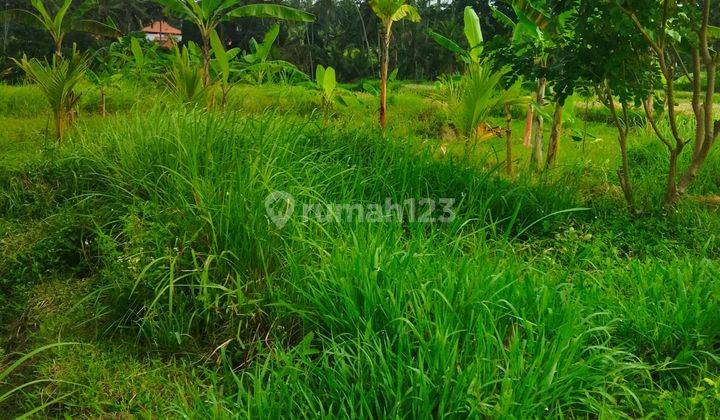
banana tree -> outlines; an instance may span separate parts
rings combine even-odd
[[[383,27],[382,40],[382,52],[380,78],[380,99],[379,122],[382,129],[386,127],[387,97],[387,82],[389,62],[389,51],[391,39],[393,23],[406,19],[416,23],[422,20],[416,8],[405,3],[405,0],[370,0],[369,4],[371,8],[381,21]]]
[[[472,7],[468,6],[464,10],[464,32],[468,45],[467,49],[463,48],[456,42],[442,35],[431,30],[428,31],[429,36],[440,45],[457,55],[465,63],[471,65],[476,65],[480,63],[482,57],[483,47],[483,36],[479,17]]]
[[[69,60],[55,55],[50,63],[33,59],[29,60],[25,57],[15,62],[26,74],[29,79],[37,85],[50,105],[54,119],[58,141],[63,139],[67,125],[72,122],[72,114],[80,99],[80,95],[77,91],[77,85],[84,80],[88,66],[87,59],[82,55],[74,51],[72,56]]]
[[[227,96],[234,85],[230,80],[232,71],[231,66],[231,62],[241,51],[237,48],[226,50],[219,36],[216,31],[213,31],[211,35],[211,45],[214,58],[211,64],[212,69],[216,76],[221,92],[221,105],[225,105],[227,101]]]
[[[221,23],[244,17],[273,18],[284,20],[307,22],[314,22],[314,16],[306,12],[282,5],[261,3],[255,4],[242,4],[242,0],[204,0],[200,1],[192,0],[154,0],[170,13],[182,19],[190,21],[195,24],[198,28],[202,42],[202,48],[204,71],[204,82],[207,87],[210,83],[210,46],[211,35]]]
[[[56,56],[62,56],[62,44],[67,34],[71,32],[84,32],[107,37],[119,37],[122,33],[116,28],[108,24],[83,18],[93,6],[94,2],[90,0],[85,1],[72,11],[73,0],[64,0],[61,6],[53,13],[46,6],[43,0],[30,0],[31,10],[13,9],[0,13],[2,19],[17,20],[28,23],[30,25],[39,26],[48,32],[53,39]]]

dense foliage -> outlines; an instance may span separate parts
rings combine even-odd
[[[720,63],[720,15],[712,0],[498,0],[470,4],[393,0],[257,3],[240,0],[165,0],[116,2],[99,0],[6,0],[1,16],[6,84],[0,84],[0,371],[0,416],[55,418],[656,418],[720,418],[720,172],[718,70]],[[158,18],[183,27],[184,41],[148,38],[136,30]]]

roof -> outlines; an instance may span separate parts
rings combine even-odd
[[[154,34],[177,35],[179,36],[182,35],[182,31],[172,26],[164,21],[154,21],[151,25],[146,27],[142,29],[142,32]]]

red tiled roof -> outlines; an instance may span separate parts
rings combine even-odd
[[[149,26],[142,29],[142,32],[154,34],[176,35],[180,36],[182,35],[182,31],[178,29],[173,27],[165,21],[155,21]]]

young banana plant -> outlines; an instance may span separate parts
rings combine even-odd
[[[314,16],[306,12],[285,6],[266,3],[246,4],[241,0],[206,0],[202,1],[192,0],[154,0],[165,8],[168,12],[182,19],[194,23],[198,28],[202,42],[202,51],[205,76],[204,82],[206,86],[210,84],[210,62],[211,48],[210,41],[211,35],[221,23],[244,17],[273,18],[283,20],[310,22],[314,21]]]
[[[329,66],[326,68],[319,64],[316,69],[315,79],[316,81],[316,86],[320,91],[322,95],[323,104],[327,109],[331,106],[335,97],[337,83],[335,69]]]
[[[226,50],[217,32],[213,31],[211,38],[211,45],[214,58],[211,63],[211,67],[216,76],[216,80],[221,91],[221,105],[224,106],[227,101],[227,96],[234,85],[231,81],[232,70],[231,63],[241,51],[237,48]]]
[[[405,0],[370,0],[369,4],[371,8],[381,21],[383,28],[382,36],[383,38],[381,54],[380,89],[380,98],[379,121],[381,128],[384,129],[386,125],[387,101],[387,84],[389,61],[389,51],[391,39],[393,23],[400,21],[406,18],[412,22],[419,22],[421,18],[416,8],[405,3]]]
[[[252,52],[243,56],[243,58],[249,65],[247,69],[254,73],[255,82],[261,84],[264,82],[267,75],[268,66],[267,62],[273,45],[277,39],[280,29],[279,25],[273,25],[265,34],[261,43],[258,43],[253,37],[250,42]]]

